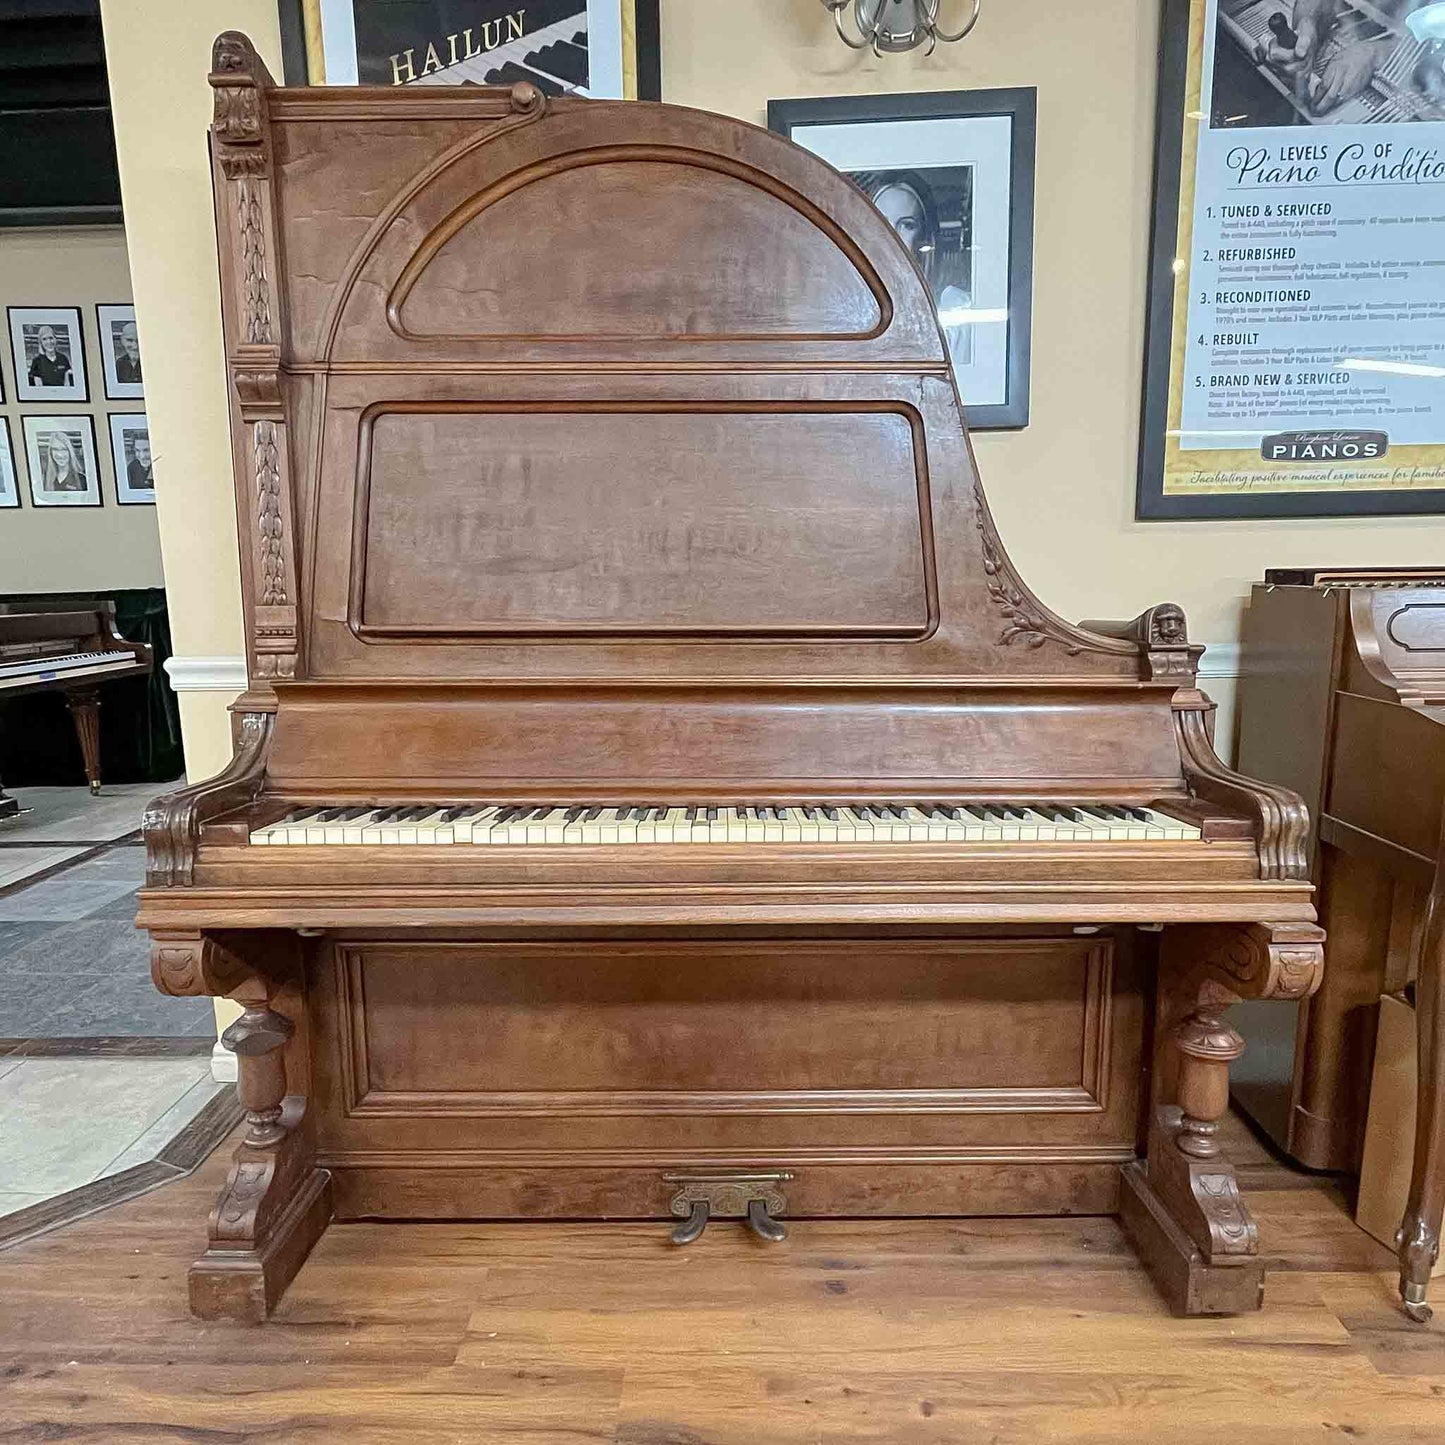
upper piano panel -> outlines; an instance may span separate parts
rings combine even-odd
[[[1185,682],[1193,669],[1181,622],[1161,612],[1139,637],[1082,632],[1048,612],[1011,569],[982,499],[933,302],[911,256],[863,193],[818,158],[768,132],[724,117],[662,105],[545,99],[532,88],[276,89],[244,36],[223,35],[214,55],[217,202],[253,693],[290,680],[394,682],[971,679]]]

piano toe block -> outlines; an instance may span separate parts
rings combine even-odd
[[[1134,1249],[1173,1313],[1180,1316],[1221,1315],[1247,1312],[1260,1308],[1263,1299],[1264,1269],[1259,1256],[1236,1256],[1219,1263],[1209,1262],[1151,1187],[1142,1160],[1121,1166],[1120,1222]]]

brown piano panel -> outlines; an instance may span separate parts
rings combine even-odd
[[[616,636],[849,633],[921,638],[937,623],[933,559],[922,521],[928,506],[916,415],[903,412],[681,410],[563,405],[525,409],[381,403],[364,418],[350,624],[361,638],[529,633],[541,640],[579,632]],[[859,482],[846,499],[837,496],[838,457],[848,456]]]

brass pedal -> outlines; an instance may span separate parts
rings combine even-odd
[[[760,1238],[774,1243],[786,1238],[786,1228],[777,1217],[786,1211],[788,1200],[778,1185],[793,1179],[791,1172],[758,1174],[663,1175],[663,1182],[679,1186],[670,1203],[670,1213],[680,1221],[671,1232],[671,1242],[681,1245],[691,1243],[701,1236],[712,1218],[739,1218]]]

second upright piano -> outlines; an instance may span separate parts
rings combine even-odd
[[[228,1031],[249,1121],[189,1288],[202,1317],[263,1318],[331,1218],[659,1219],[688,1241],[713,1218],[740,1218],[767,1239],[812,1216],[1119,1214],[1170,1303],[1188,1314],[1254,1308],[1262,1290],[1256,1230],[1217,1137],[1240,1040],[1223,1013],[1239,997],[1301,997],[1318,984],[1322,947],[1305,872],[1306,811],[1294,793],[1237,776],[1215,756],[1182,613],[1166,603],[1127,623],[1069,624],[1038,601],[1009,564],[980,489],[935,309],[908,252],[859,190],[814,156],[754,126],[685,109],[479,88],[277,90],[243,36],[217,41],[213,141],[250,673],[229,770],[152,806],[141,913],[161,990],[231,996],[245,1010]]]

